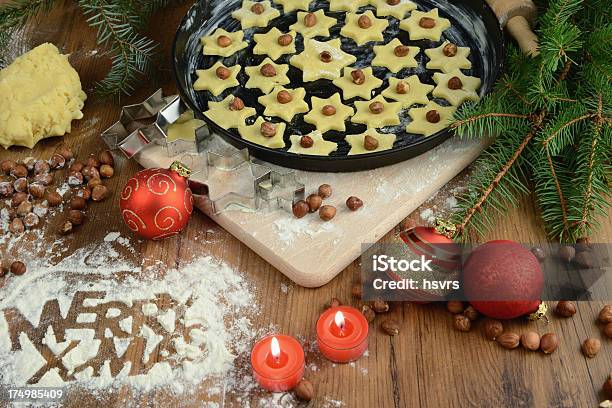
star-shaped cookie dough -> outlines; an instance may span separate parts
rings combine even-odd
[[[329,0],[330,4],[329,9],[331,11],[340,11],[355,12],[361,7],[368,5],[369,0]]]
[[[253,125],[247,125],[243,124],[238,127],[239,134],[244,139],[263,146],[266,147],[276,149],[285,147],[284,134],[286,128],[286,124],[282,122],[278,123],[266,122],[263,117],[258,117]],[[275,129],[275,134],[270,137],[262,135],[262,124],[265,122],[271,124]]]
[[[355,155],[372,153],[391,149],[396,139],[396,135],[388,133],[380,133],[373,129],[369,129],[362,134],[354,135],[347,135],[345,139],[350,144],[351,148],[348,155]],[[371,145],[366,149],[365,139],[367,135],[375,139],[379,146],[375,147]]]
[[[341,40],[339,38],[323,42],[312,39],[305,39],[303,52],[290,58],[290,64],[302,70],[303,72],[303,82],[315,81],[319,79],[327,79],[331,80],[340,77],[342,68],[352,64],[356,61],[356,57],[341,50]]]
[[[288,150],[288,152],[297,154],[310,155],[327,156],[332,152],[337,150],[337,143],[324,140],[321,131],[316,130],[305,136],[313,140],[311,147],[305,147],[302,143],[302,139],[304,136],[298,135],[290,135],[291,146]]]
[[[393,0],[389,1],[390,0],[370,0],[370,4],[376,8],[376,12],[377,16],[382,17],[392,16],[400,20],[404,18],[407,12],[414,10],[418,7],[416,4],[409,0],[400,0],[397,4],[393,4],[394,2]]]
[[[444,129],[450,125],[453,120],[453,116],[456,110],[456,107],[443,107],[432,101],[424,107],[420,108],[414,108],[409,111],[409,114],[412,120],[406,128],[406,133],[419,134],[426,136],[430,136]],[[427,114],[432,111],[437,112],[436,123],[427,120]]]
[[[344,68],[343,76],[333,80],[333,84],[343,90],[343,99],[348,100],[355,97],[359,97],[368,100],[372,98],[372,91],[382,85],[383,81],[374,76],[372,67],[362,69],[365,79],[362,84],[356,84],[351,73],[357,69],[357,68],[346,67],[348,68]]]
[[[335,130],[344,132],[346,129],[345,120],[355,113],[351,107],[342,104],[340,94],[336,93],[329,98],[324,99],[312,96],[311,101],[312,109],[308,114],[304,116],[304,121],[311,124],[315,125],[317,130],[324,133],[330,130]]]
[[[356,101],[355,106],[357,113],[350,119],[354,123],[366,124],[370,128],[380,128],[386,126],[396,125],[400,124],[399,113],[401,109],[401,104],[394,102],[387,102],[382,95],[378,95],[373,99],[369,101]],[[382,104],[383,110],[379,113],[373,113],[373,104]]]
[[[440,47],[425,50],[425,53],[430,59],[426,66],[427,69],[438,69],[446,73],[450,72],[456,69],[471,69],[472,64],[468,57],[470,53],[470,47],[459,47],[451,43],[447,40]],[[446,56],[444,49],[448,46],[448,52],[454,53],[454,56]]]
[[[204,115],[221,127],[226,129],[237,128],[245,124],[245,119],[256,114],[256,110],[251,107],[243,106],[242,109],[232,108],[231,105],[235,98],[233,95],[229,95],[223,100],[218,102],[210,101],[208,103],[208,110],[204,112]]]
[[[240,9],[236,10],[231,13],[232,17],[240,21],[242,29],[245,29],[253,27],[267,27],[271,20],[280,16],[280,12],[271,5],[270,1],[266,0],[258,2],[248,0],[244,0]]]
[[[301,34],[305,39],[320,36],[325,37],[329,37],[330,33],[329,29],[337,23],[337,19],[332,17],[326,16],[323,9],[320,9],[312,13],[306,12],[297,12],[297,19],[296,23],[292,24],[289,28]],[[305,17],[311,13],[315,19],[315,24],[309,27],[305,23]]]
[[[451,22],[447,19],[439,17],[438,10],[439,9],[435,8],[427,12],[425,12],[414,10],[408,18],[400,22],[400,28],[408,32],[411,40],[428,39],[434,41],[439,41],[443,31],[451,27]],[[430,29],[428,23],[432,22],[433,19],[433,25]]]
[[[385,45],[378,45],[373,47],[375,53],[375,57],[372,61],[373,66],[387,67],[392,73],[396,73],[405,68],[414,68],[418,66],[418,62],[416,61],[416,57],[420,51],[420,48],[416,46],[407,46],[408,52],[406,56],[396,56],[396,47],[405,47],[397,37]],[[400,55],[407,48],[402,48],[397,51]]]
[[[221,28],[217,28],[212,34],[201,38],[200,40],[203,46],[203,54],[224,57],[228,57],[248,46],[247,42],[243,40],[244,36],[244,32],[242,30],[231,33]]]
[[[271,30],[264,34],[254,34],[254,40],[256,44],[253,50],[253,54],[267,55],[274,60],[276,60],[285,54],[292,54],[296,52],[295,42],[296,36],[296,31],[291,31],[288,33],[284,33],[275,27],[274,26]],[[287,38],[291,37],[290,43],[286,45],[281,45],[278,38]]]
[[[481,81],[479,78],[465,75],[458,69],[445,74],[438,72],[434,73],[433,78],[437,85],[433,91],[433,96],[443,98],[452,104],[450,105],[458,106],[467,100],[476,101],[480,99],[476,91],[481,86]]]
[[[264,116],[271,116],[278,117],[288,122],[290,122],[296,114],[308,112],[309,108],[308,104],[305,101],[306,92],[304,88],[286,89],[281,86],[277,86],[271,93],[259,97],[257,101],[265,107]],[[291,96],[291,101],[284,103],[279,102],[279,93],[286,92]]]
[[[266,58],[261,64],[257,66],[245,67],[245,71],[249,78],[249,79],[245,85],[246,88],[257,88],[267,95],[276,85],[285,85],[291,83],[287,75],[289,68],[288,64],[275,64],[270,58]],[[276,75],[272,76],[264,76],[262,73],[262,68],[269,63],[274,69]]]
[[[240,65],[236,65],[231,67],[226,67],[221,61],[217,61],[211,68],[204,70],[195,70],[198,78],[194,84],[194,89],[197,91],[203,91],[207,90],[211,92],[213,96],[217,96],[227,89],[233,87],[238,86],[239,82],[237,76],[241,69]],[[220,68],[224,69],[230,74],[225,80],[218,76],[217,70]]]
[[[295,10],[309,10],[309,7],[312,0],[273,0],[278,4],[282,4],[284,13],[288,13]]]
[[[389,77],[389,87],[382,91],[382,95],[387,98],[400,102],[403,108],[408,108],[414,104],[421,104],[426,105],[429,101],[428,94],[434,89],[434,85],[425,84],[421,83],[417,74],[404,79],[400,79],[395,77]],[[401,82],[404,85],[398,86]],[[397,92],[399,90],[406,93]]]
[[[388,23],[387,19],[379,19],[375,17],[371,10],[368,10],[362,14],[350,13],[346,14],[345,24],[341,29],[340,34],[346,37],[351,38],[359,45],[365,44],[371,41],[379,42],[384,40],[383,31],[388,27]],[[359,21],[361,19],[369,20],[369,27],[365,28],[361,28]]]
[[[204,125],[206,123],[200,119],[195,119],[193,111],[189,110],[181,115],[176,121],[168,126],[166,140],[168,143],[178,140],[195,141],[196,135],[196,130]]]

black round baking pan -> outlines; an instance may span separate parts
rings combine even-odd
[[[216,98],[206,91],[194,91],[193,84],[197,78],[195,70],[210,68],[220,57],[203,55],[200,38],[211,33],[219,27],[231,32],[240,30],[240,22],[231,17],[231,12],[239,8],[243,0],[199,0],[192,6],[178,28],[173,45],[173,70],[181,98],[195,112],[196,116],[206,121],[211,129],[237,148],[248,148],[253,156],[268,162],[286,167],[311,171],[334,172],[347,172],[371,169],[392,164],[415,157],[433,148],[449,138],[452,132],[446,129],[428,137],[406,133],[405,127],[410,120],[406,109],[401,112],[402,123],[398,126],[383,128],[382,133],[395,133],[398,137],[392,149],[368,154],[347,156],[350,147],[344,138],[345,134],[357,134],[365,132],[365,125],[346,122],[346,132],[327,132],[324,138],[338,143],[338,149],[329,156],[298,155],[285,151],[290,147],[289,136],[293,134],[309,134],[315,127],[303,121],[303,114],[296,116],[292,122],[287,124],[285,135],[286,146],[282,149],[271,149],[242,139],[236,129],[224,129],[203,115],[208,106],[208,101],[220,101],[230,94],[240,96],[247,106],[255,107],[258,116],[262,116],[264,108],[256,100],[262,93],[256,89],[248,89],[242,86],[229,89]],[[396,36],[406,45],[415,45],[423,49],[436,47],[447,39],[459,45],[471,48],[470,58],[473,67],[463,73],[481,78],[480,96],[490,92],[503,69],[506,51],[504,34],[494,13],[484,0],[465,0],[454,2],[438,0],[414,0],[420,10],[426,11],[438,7],[440,16],[451,20],[452,27],[444,32],[442,39],[438,42],[426,40],[410,41],[406,32],[399,29],[399,20],[389,17],[390,25],[384,33],[386,43]],[[260,64],[266,56],[253,54],[253,34],[266,32],[273,26],[285,32],[297,19],[297,11],[283,14],[281,6],[271,3],[281,11],[281,16],[271,21],[269,27],[245,29],[245,39],[250,46],[223,60],[226,66],[238,64],[243,67]],[[341,90],[327,80],[303,83],[300,69],[289,65],[290,88],[304,87],[307,92],[306,102],[310,103],[310,96],[327,97]],[[371,65],[374,42],[359,47],[352,39],[342,38],[342,49],[357,57],[356,67],[366,67]],[[422,51],[418,56],[419,67],[402,69],[397,75],[405,77],[416,74],[423,83],[435,84],[432,79],[433,71],[424,69],[427,58]],[[325,9],[328,15],[335,17],[339,23],[330,29],[331,38],[338,38],[344,19],[344,12],[329,12],[329,2],[321,0],[313,0],[309,10]],[[386,68],[374,67],[374,74],[384,82],[377,91],[385,89],[388,85],[388,77],[392,75]],[[295,45],[299,54],[303,49],[303,40],[299,35]],[[238,76],[241,86],[245,84],[248,78],[243,70]],[[288,64],[290,55],[283,55],[276,63]],[[449,105],[445,100],[433,98],[440,105]],[[250,124],[255,120],[255,116],[246,121]],[[360,11],[374,8],[366,5]],[[353,100],[344,103],[352,105]]]

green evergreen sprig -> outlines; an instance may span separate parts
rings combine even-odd
[[[499,82],[494,91],[479,103],[465,106],[458,112],[453,126],[459,134],[469,137],[497,135],[493,143],[477,161],[476,171],[469,183],[467,193],[460,199],[460,211],[455,214],[453,221],[457,227],[456,238],[468,240],[471,230],[478,235],[493,227],[497,216],[506,214],[507,209],[518,205],[522,196],[533,190],[550,237],[569,242],[589,235],[598,227],[597,217],[605,213],[610,204],[612,129],[611,109],[612,97],[612,53],[609,45],[612,41],[612,23],[606,2],[597,0],[586,3],[581,0],[552,0],[538,22],[538,32],[540,40],[540,54],[534,58],[526,57],[512,47],[508,56],[508,72]]]

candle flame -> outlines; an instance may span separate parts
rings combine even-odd
[[[335,323],[341,330],[344,328],[345,322],[344,316],[342,312],[341,311],[337,311],[335,315]]]
[[[272,356],[276,359],[279,359],[281,354],[279,342],[276,337],[273,337],[271,341],[271,352]]]

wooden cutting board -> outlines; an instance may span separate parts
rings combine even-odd
[[[201,197],[196,200],[196,205],[216,222],[296,283],[306,287],[320,287],[331,280],[362,253],[363,244],[371,244],[376,242],[473,161],[487,145],[485,140],[464,140],[453,138],[427,153],[405,162],[374,170],[351,173],[321,173],[296,171],[298,179],[306,185],[306,196],[316,191],[319,185],[326,183],[333,187],[333,195],[324,203],[336,206],[338,213],[331,222],[323,222],[315,212],[299,220],[284,210],[265,212],[226,211],[216,215],[211,213],[205,199]],[[168,157],[165,147],[150,145],[136,156],[136,160],[145,167],[169,167],[171,162],[182,157]],[[355,213],[346,208],[345,201],[350,196],[356,196],[364,200],[364,207]],[[222,146],[229,148],[218,136],[213,134],[215,150]],[[194,175],[193,179],[198,180],[198,175]]]

